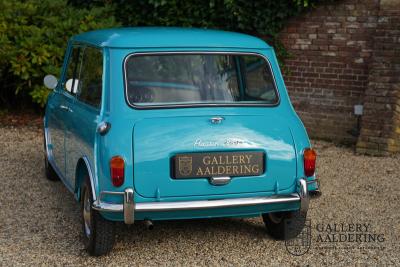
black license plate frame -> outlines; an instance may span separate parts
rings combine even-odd
[[[203,152],[181,153],[174,155],[171,159],[171,178],[176,179],[207,178],[214,177],[237,177],[260,176],[265,172],[265,153],[262,151],[231,151],[217,152],[214,151],[210,152]]]

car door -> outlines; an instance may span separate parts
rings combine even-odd
[[[61,82],[57,87],[48,104],[49,113],[48,128],[51,147],[52,160],[55,164],[56,169],[61,178],[65,178],[66,167],[65,148],[65,140],[67,125],[71,117],[72,108],[71,107],[75,100],[76,77],[79,68],[80,50],[78,47],[72,47],[69,54],[66,72]],[[68,186],[72,186],[64,179]]]
[[[71,110],[71,118],[67,127],[66,142],[66,163],[67,161],[66,174],[67,178],[73,185],[75,182],[75,178],[76,164],[81,157],[86,157],[91,164],[94,158],[96,130],[101,105],[103,82],[103,55],[101,50],[93,47],[81,47],[81,61],[76,98],[77,99]]]
[[[56,89],[49,99],[47,105],[47,138],[49,153],[49,159],[55,169],[59,175],[64,175],[65,166],[64,149],[64,141],[65,129],[64,124],[62,120],[62,113],[61,107],[63,104],[63,98],[61,93]]]

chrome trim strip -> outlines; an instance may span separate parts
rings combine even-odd
[[[203,50],[181,51],[165,51],[143,52],[133,52],[128,54],[124,59],[123,65],[124,85],[125,102],[131,107],[135,109],[158,109],[181,108],[186,108],[209,107],[274,107],[280,104],[281,99],[275,76],[270,60],[264,55],[260,53],[256,52],[252,52],[224,51],[207,51],[206,48]],[[126,65],[127,60],[132,56],[151,55],[158,55],[161,54],[166,54],[164,55],[173,54],[219,54],[224,55],[228,54],[239,55],[250,55],[262,57],[268,64],[269,69],[272,75],[274,84],[274,90],[276,94],[277,98],[277,102],[272,104],[266,103],[208,103],[186,104],[174,104],[152,105],[136,105],[132,103],[128,100],[127,84]]]
[[[268,204],[285,203],[296,202],[300,200],[299,196],[296,194],[292,194],[294,195],[284,196],[258,197],[250,198],[236,198],[230,199],[208,200],[195,201],[175,202],[159,202],[141,203],[137,203],[135,207],[136,211],[145,212],[170,211],[175,211],[199,209],[222,208],[251,206]]]
[[[211,200],[189,201],[165,202],[147,202],[134,204],[134,211],[145,212],[176,211],[199,209],[224,208],[235,207],[240,207],[260,205],[282,203],[288,203],[301,201],[298,194],[292,194],[290,195],[277,195],[266,197],[239,198]],[[103,202],[98,200],[93,203],[93,207],[95,210],[112,212],[120,212],[124,211],[124,204],[115,204]],[[131,193],[126,191],[133,189],[125,189],[124,198]]]
[[[86,157],[88,156],[83,156],[82,159],[84,160],[86,167],[88,171],[90,181],[92,189],[93,202],[97,200],[97,197],[95,187],[94,179],[93,175],[88,158]]]
[[[49,161],[51,159],[53,155],[52,156],[52,152],[53,151],[49,150],[48,145],[50,143],[49,140],[50,139],[48,129],[47,127],[44,127],[45,143],[46,141],[45,145],[46,155]]]

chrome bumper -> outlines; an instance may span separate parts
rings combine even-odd
[[[266,197],[235,198],[229,199],[206,200],[194,201],[168,202],[156,202],[134,203],[133,188],[128,188],[123,192],[118,192],[102,191],[98,200],[93,203],[93,209],[106,212],[123,212],[124,216],[124,221],[126,224],[130,224],[134,223],[134,219],[135,212],[160,212],[171,211],[194,210],[204,209],[223,208],[240,207],[262,205],[267,204],[288,203],[300,201],[300,210],[305,213],[308,209],[309,199],[306,180],[300,178],[298,185],[298,193],[294,193],[289,195],[277,195]],[[114,195],[123,195],[123,204],[118,204],[103,202],[101,200],[103,195],[107,194]]]

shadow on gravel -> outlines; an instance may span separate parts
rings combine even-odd
[[[167,238],[176,234],[188,236],[188,238],[202,235],[205,233],[210,234],[214,233],[231,235],[239,234],[242,236],[246,236],[249,238],[269,238],[266,232],[265,227],[261,220],[256,222],[254,218],[253,220],[234,218],[226,218],[220,219],[204,219],[182,220],[158,221],[154,221],[154,229],[149,230],[143,221],[139,221],[132,225],[124,225],[122,222],[117,224],[117,236],[123,236],[123,240],[134,240],[138,233],[149,238],[156,237],[163,237]]]

